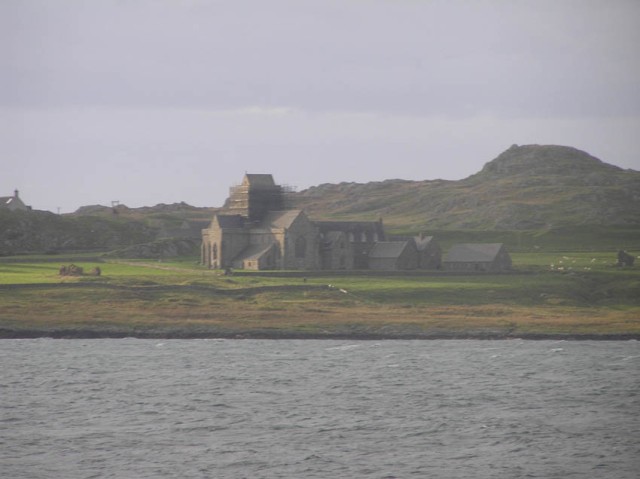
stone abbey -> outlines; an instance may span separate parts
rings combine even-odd
[[[212,269],[288,270],[336,270],[377,269],[382,270],[435,269],[440,267],[440,249],[432,238],[423,236],[400,241],[386,241],[382,220],[376,221],[313,221],[302,210],[289,207],[287,188],[276,184],[271,174],[246,174],[240,185],[232,187],[225,208],[214,216],[209,227],[202,231],[201,262]]]

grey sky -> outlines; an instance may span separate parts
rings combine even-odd
[[[464,179],[514,143],[564,144],[583,149],[607,162],[640,170],[640,1],[539,0],[524,1],[337,0],[206,1],[202,0],[1,0],[0,15],[0,196],[19,188],[25,201],[38,209],[68,212],[87,204],[108,204],[114,199],[133,207],[182,201],[199,206],[219,206],[244,172],[272,172],[278,181],[303,188],[326,182],[402,179]]]

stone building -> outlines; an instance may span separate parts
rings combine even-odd
[[[420,237],[402,242],[402,247],[391,242],[385,242],[385,233],[382,221],[313,221],[301,210],[291,208],[287,188],[276,184],[271,174],[246,174],[240,185],[230,188],[230,195],[223,209],[214,216],[208,228],[202,230],[201,263],[213,269],[288,270],[349,270],[380,269],[392,270],[413,269],[440,264],[440,251],[432,237]]]
[[[353,245],[349,238],[348,234],[342,231],[332,231],[330,230],[320,234],[320,267],[324,270],[350,270],[354,269],[354,250]]]
[[[0,208],[5,209],[12,211],[28,211],[32,208],[28,206],[19,198],[19,191],[16,189],[13,196],[0,197]]]
[[[443,264],[445,270],[450,271],[475,272],[501,272],[510,270],[512,265],[511,257],[502,243],[493,243],[489,244],[454,244],[445,257]]]
[[[315,222],[325,246],[322,253],[322,269],[369,269],[369,253],[377,242],[386,240],[382,220],[377,221],[319,221]],[[335,267],[335,255],[339,256],[338,268]],[[333,242],[339,237],[344,239]]]
[[[419,264],[419,255],[415,241],[413,239],[405,241],[385,241],[376,243],[370,252],[369,257],[369,268],[373,270],[393,271],[398,270],[412,270],[418,268]]]
[[[201,262],[212,269],[251,269],[258,270],[281,269],[308,270],[319,269],[320,238],[318,228],[311,222],[303,211],[294,209],[285,209],[285,189],[274,182],[272,175],[256,174],[246,174],[241,184],[230,189],[230,195],[223,212],[214,215],[209,228],[202,230]]]
[[[414,243],[417,251],[417,264],[409,269],[437,270],[442,269],[442,251],[440,245],[434,236],[428,236],[421,232],[418,236],[393,236],[388,239],[394,242],[404,242],[409,241]]]
[[[285,202],[285,187],[276,184],[271,174],[245,174],[242,183],[230,188],[230,195],[225,206],[226,209],[230,215],[239,215],[244,217],[251,222],[261,221],[269,211],[282,211],[287,209]]]

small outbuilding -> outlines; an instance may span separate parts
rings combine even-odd
[[[511,257],[502,243],[471,243],[467,244],[454,244],[445,257],[443,264],[444,269],[448,271],[475,272],[501,272],[510,270],[512,265]]]
[[[418,268],[430,270],[441,269],[442,265],[442,251],[436,239],[432,236],[427,236],[421,233],[420,235],[413,238],[415,242],[418,253]]]
[[[369,269],[387,271],[416,269],[418,262],[418,251],[414,240],[407,241],[397,241],[379,242],[375,243],[369,254]]]

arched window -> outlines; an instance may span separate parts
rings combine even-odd
[[[299,237],[298,237],[295,243],[295,257],[298,258],[305,258],[306,256],[307,243],[305,238],[301,236]]]

